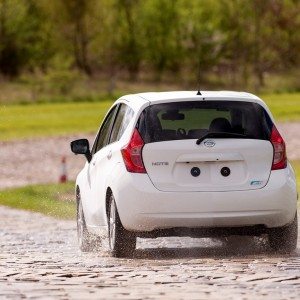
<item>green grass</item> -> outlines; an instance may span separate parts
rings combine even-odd
[[[283,94],[270,94],[262,95],[261,98],[266,102],[270,109],[276,120],[281,121],[300,121],[300,93],[294,93],[290,94],[286,93],[281,93]]]
[[[1,135],[0,140],[7,140],[46,136],[55,136],[75,133],[96,132],[98,127],[104,116],[108,108],[111,106],[112,102],[107,101],[95,103],[90,102],[86,103],[66,103],[19,105],[2,106],[0,109],[1,122],[0,123],[0,129]]]
[[[34,137],[63,135],[70,134],[91,132],[95,133],[102,119],[112,102],[110,101],[104,101],[100,102],[84,102],[32,104],[26,105],[2,105],[0,108],[0,131],[1,133],[0,140],[4,141],[8,140],[29,138]],[[279,121],[300,121],[300,93],[292,94],[271,94],[263,95],[262,98],[266,101],[275,117]]]
[[[74,198],[74,182],[64,184],[54,184],[32,185],[24,187],[8,189],[6,190],[0,191],[0,204],[14,208],[27,210],[42,213],[46,215],[62,219],[75,219],[76,209]]]

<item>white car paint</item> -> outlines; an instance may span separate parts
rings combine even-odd
[[[154,104],[182,101],[208,101],[212,100],[256,102],[264,108],[274,123],[274,118],[265,103],[258,97],[248,93],[223,91],[215,92],[206,91],[199,96],[194,92],[178,92],[146,93],[123,96],[113,104],[125,103],[135,112],[120,140],[106,146],[94,154],[90,163],[86,162],[76,181],[76,187],[79,188],[86,224],[89,231],[101,235],[107,233],[106,195],[109,188],[113,193],[122,224],[126,229],[137,233],[159,229],[178,227],[199,227],[248,226],[262,224],[269,228],[283,226],[292,222],[296,212],[297,193],[295,175],[290,164],[284,169],[270,171],[273,158],[273,147],[270,141],[254,140],[244,140],[218,139],[218,144],[207,152],[207,148],[203,143],[199,146],[195,146],[195,140],[171,141],[145,144],[143,151],[143,159],[147,174],[129,173],[125,166],[121,151],[129,142],[141,112],[148,106]],[[200,167],[207,179],[200,183],[188,175],[186,164],[192,162]],[[221,177],[217,171],[225,161],[234,171],[234,177]],[[151,162],[164,162],[169,160],[169,165],[154,166]]]
[[[261,188],[267,184],[269,178],[273,155],[273,149],[272,145],[269,141],[257,140],[244,140],[234,141],[234,149],[232,139],[220,139],[213,148],[208,149],[203,142],[201,145],[196,145],[195,140],[191,139],[189,140],[180,140],[149,143],[144,146],[143,155],[144,163],[151,181],[158,190],[171,192],[196,191],[200,192],[209,191],[249,190],[249,184],[253,181],[259,181],[260,185],[251,185],[250,189],[257,189]],[[191,165],[194,167],[199,167],[201,171],[201,181],[196,177],[192,177],[190,173]],[[219,170],[224,166],[229,167],[232,171],[232,175],[227,177],[222,176]],[[152,165],[153,161],[169,162],[167,166],[162,166]]]

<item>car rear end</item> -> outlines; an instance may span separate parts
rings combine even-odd
[[[224,227],[238,230],[242,228],[260,228],[262,233],[269,228],[283,227],[295,219],[297,196],[295,178],[293,171],[287,160],[284,141],[263,105],[252,99],[218,99],[200,98],[168,100],[150,103],[141,113],[129,143],[122,150],[124,164],[120,164],[116,173],[119,179],[118,188],[114,191],[122,224],[127,230],[143,233],[176,232],[176,228],[199,232],[203,229],[214,229],[221,232]]]

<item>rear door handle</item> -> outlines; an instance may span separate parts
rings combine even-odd
[[[112,155],[112,151],[109,151],[108,156],[107,154],[107,159],[111,159]]]

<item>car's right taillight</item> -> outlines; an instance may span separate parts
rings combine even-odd
[[[277,170],[286,168],[287,164],[287,160],[285,143],[282,137],[277,129],[274,124],[272,129],[271,136],[270,140],[272,144],[274,149],[274,153],[272,166],[272,170]]]
[[[128,172],[135,173],[146,173],[146,170],[143,163],[142,154],[142,149],[144,145],[144,141],[140,135],[139,131],[135,128],[132,136],[129,143],[125,147],[121,149],[121,151],[126,168]]]

